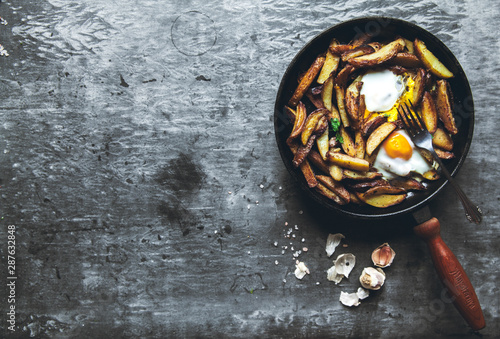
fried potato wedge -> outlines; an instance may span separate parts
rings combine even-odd
[[[414,106],[416,107],[419,105],[424,93],[425,87],[426,77],[425,79],[426,74],[425,70],[423,68],[419,68],[416,73],[414,80],[414,84],[413,93],[411,101]]]
[[[328,161],[343,168],[345,168],[357,171],[369,171],[369,162],[363,159],[361,159],[344,154],[339,153],[335,153],[330,150],[327,155]]]
[[[324,108],[324,105],[321,96],[321,94],[316,94],[311,90],[307,90],[309,91],[306,91],[305,95],[309,100],[317,109],[322,108]]]
[[[430,51],[427,48],[424,42],[416,38],[414,41],[414,49],[415,53],[427,68],[429,68],[432,73],[441,78],[446,78],[444,79],[450,78],[454,76],[452,72],[448,70],[444,64]]]
[[[353,72],[355,69],[355,67],[349,64],[348,64],[343,68],[341,69],[337,75],[334,80],[334,84],[339,86],[341,87],[345,87],[350,76]]]
[[[434,148],[435,151],[439,158],[442,159],[447,160],[455,158],[455,154],[453,152],[442,150],[438,148]]]
[[[334,80],[332,76],[329,76],[331,77],[327,78],[323,85],[321,96],[322,102],[324,107],[330,111],[332,111],[333,102],[332,101],[333,90]]]
[[[336,194],[347,203],[351,202],[350,201],[350,194],[347,190],[340,182],[336,181],[332,178],[329,176],[317,175],[316,178],[319,182],[326,186],[329,189]]]
[[[343,178],[343,174],[344,170],[339,166],[334,164],[330,164],[329,167],[329,173],[332,178],[337,181],[341,181]]]
[[[446,151],[452,151],[453,149],[454,144],[452,139],[450,135],[442,129],[441,128],[437,128],[433,135],[432,142],[433,146],[440,148]]]
[[[321,156],[317,151],[313,149],[309,152],[308,157],[309,161],[321,171],[325,174],[329,174],[329,164],[326,163]]]
[[[292,131],[286,143],[290,143],[290,141],[298,137],[302,132],[304,128],[307,115],[306,109],[305,105],[301,102],[299,102],[297,106],[294,124]]]
[[[306,145],[301,145],[298,147],[296,152],[292,161],[292,163],[295,167],[299,167],[300,164],[304,161],[311,150],[314,144],[316,139],[316,135],[311,135],[311,136],[308,140]]]
[[[389,181],[392,186],[401,188],[407,191],[419,190],[425,190],[425,186],[420,182],[412,178],[396,178]]]
[[[325,57],[319,55],[315,60],[301,79],[297,87],[288,103],[289,106],[293,107],[297,106],[298,103],[302,98],[320,71],[325,61]]]
[[[303,145],[306,145],[321,118],[325,116],[328,112],[329,111],[323,108],[324,109],[318,109],[313,112],[309,114],[305,121],[304,128],[301,134],[301,140]]]
[[[366,144],[363,136],[361,131],[356,129],[355,134],[355,139],[354,143],[355,153],[355,157],[359,158],[364,159],[366,150]]]
[[[368,171],[361,172],[359,171],[347,170],[347,169],[343,171],[343,179],[349,179],[359,181],[364,181],[376,179],[382,177],[382,173],[378,172]]]
[[[348,62],[350,59],[364,55],[374,53],[375,49],[371,46],[367,45],[361,45],[350,51],[342,53],[341,58],[342,62]]]
[[[357,192],[356,194],[360,200],[369,205],[379,208],[385,208],[396,205],[402,202],[406,199],[406,193],[400,194],[386,194],[372,195],[366,196],[366,193],[361,193]]]
[[[387,137],[391,133],[396,129],[396,125],[392,122],[385,122],[370,134],[367,140],[366,145],[366,153],[370,156]]]
[[[405,190],[402,188],[401,188],[388,185],[384,186],[376,186],[369,189],[364,193],[364,197],[366,198],[377,195],[388,194],[392,195],[405,193]]]
[[[336,72],[339,65],[340,60],[340,56],[332,52],[329,47],[326,53],[325,60],[317,79],[317,83],[322,84],[330,77]],[[337,40],[333,39],[330,44],[330,47],[333,47],[339,44]]]
[[[369,135],[376,129],[381,125],[386,122],[387,122],[387,118],[383,115],[374,114],[370,116],[365,120],[364,121],[361,130],[364,137],[365,135],[365,137]]]
[[[418,68],[423,67],[423,63],[421,61],[416,55],[408,53],[409,52],[401,52],[396,54],[393,58],[388,61],[387,64],[392,65],[398,65],[407,68]]]
[[[315,185],[315,190],[326,197],[336,202],[337,204],[342,205],[346,204],[346,202],[336,194],[329,189],[324,185],[320,183],[317,183],[316,187]]]
[[[349,186],[352,189],[359,192],[365,192],[369,189],[374,187],[391,185],[384,179],[375,179],[377,180],[364,181],[358,182],[354,184]]]
[[[440,176],[436,169],[432,169],[421,175],[427,180],[429,180],[431,181],[439,179],[440,177]]]
[[[364,114],[364,112],[358,112],[359,107],[359,103],[360,91],[363,84],[360,80],[362,76],[360,76],[347,87],[345,95],[345,101],[346,111],[350,118],[350,121],[356,126],[360,118],[360,114]]]
[[[445,80],[438,80],[436,83],[437,87],[436,92],[436,107],[439,119],[443,122],[445,129],[453,135],[457,134],[458,132],[452,110],[451,102],[450,98],[449,83]]]
[[[309,188],[311,188],[315,187],[318,183],[316,179],[315,174],[308,160],[304,159],[299,166],[300,169],[303,174]],[[297,153],[299,149],[299,145],[297,141],[293,140],[289,145],[291,151],[294,155],[294,158]]]
[[[337,103],[339,115],[340,115],[340,119],[344,127],[348,127],[350,126],[350,122],[346,111],[345,104],[345,90],[342,86],[335,85],[334,87],[336,94]]]
[[[423,95],[420,109],[422,118],[426,127],[428,131],[432,134],[436,132],[437,126],[437,113],[435,103],[433,98],[431,94],[426,91]]]
[[[328,129],[324,129],[326,130],[318,137],[316,142],[318,150],[320,155],[323,160],[326,160],[326,155],[329,150],[329,133]]]
[[[346,154],[352,157],[355,157],[356,155],[355,143],[354,143],[353,139],[348,131],[342,126],[340,126],[340,134],[343,140],[341,144],[342,149],[343,149]]]
[[[400,38],[382,47],[376,52],[349,59],[349,63],[356,67],[367,67],[377,65],[385,62],[389,60],[395,56],[398,52],[402,51],[405,46],[404,39]]]

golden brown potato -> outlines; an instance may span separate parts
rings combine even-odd
[[[357,57],[367,54],[374,53],[375,49],[371,46],[367,45],[361,45],[350,51],[342,53],[341,58],[342,62],[346,62],[351,59]]]
[[[343,68],[341,69],[337,75],[334,80],[334,84],[340,87],[345,87],[348,79],[355,69],[355,67],[349,64],[348,64]]]
[[[354,58],[350,59],[348,62],[356,67],[366,67],[378,65],[387,61],[394,57],[398,52],[402,51],[405,46],[404,39],[400,38],[382,47],[377,51],[373,53],[364,55]]]
[[[361,112],[358,112],[359,106],[359,101],[361,86],[362,88],[361,75],[347,87],[345,95],[346,111],[350,118],[350,122],[357,126],[360,117]]]
[[[345,169],[343,172],[343,179],[347,179],[359,181],[363,181],[376,179],[382,177],[382,173],[370,171],[366,171],[364,172],[349,170]]]
[[[436,170],[435,169],[431,169],[423,174],[422,176],[426,179],[431,181],[436,180],[440,178],[440,176]]]
[[[381,125],[369,135],[366,144],[366,153],[370,156],[387,137],[390,133],[396,129],[396,124],[392,122],[386,122]]]
[[[329,189],[324,185],[320,183],[317,183],[316,187],[315,185],[315,190],[326,197],[336,202],[337,204],[342,205],[346,204],[346,202],[336,194]]]
[[[442,129],[438,127],[433,135],[432,142],[433,146],[440,148],[447,151],[452,151],[453,149],[453,141],[450,135]]]
[[[350,194],[340,182],[336,181],[332,178],[329,176],[320,175],[316,176],[317,180],[324,185],[329,189],[336,194],[347,203],[351,202],[350,201]]]
[[[321,171],[326,174],[329,174],[329,164],[328,164],[323,160],[321,156],[317,151],[313,149],[309,152],[308,156],[308,160]]]
[[[423,96],[421,104],[421,115],[425,125],[428,131],[432,134],[436,131],[437,127],[437,113],[434,100],[429,92],[426,91]]]
[[[344,170],[339,166],[334,164],[330,164],[329,167],[329,173],[332,178],[337,181],[341,181],[343,178],[343,174]]]
[[[341,135],[343,141],[341,144],[342,149],[343,149],[346,154],[353,157],[356,156],[356,151],[354,142],[349,132],[342,126],[340,126],[340,137]]]
[[[292,163],[295,167],[299,167],[300,164],[304,161],[311,150],[314,144],[316,139],[316,135],[311,135],[309,139],[308,140],[306,145],[299,145],[292,161]]]
[[[296,138],[301,134],[304,128],[307,115],[306,108],[305,106],[301,101],[297,106],[294,124],[292,131],[287,141],[287,143]]]
[[[322,84],[337,71],[340,59],[339,55],[333,54],[329,48],[326,53],[325,61],[320,72],[318,76],[317,83]],[[333,47],[339,44],[336,39],[332,39],[330,46]]]
[[[345,90],[344,88],[337,85],[335,85],[334,88],[336,93],[337,103],[339,114],[341,119],[340,119],[344,127],[348,127],[350,126],[350,122],[345,108]]]
[[[429,70],[434,74],[439,77],[444,78],[450,78],[454,76],[452,72],[448,70],[444,64],[430,51],[427,48],[424,42],[416,38],[414,41],[414,49],[415,53],[418,57]]]
[[[359,171],[369,171],[369,164],[367,160],[357,158],[344,154],[339,153],[335,153],[330,150],[327,155],[328,161],[343,168]]]
[[[326,109],[317,109],[309,115],[306,119],[304,128],[301,134],[301,140],[303,145],[307,144],[309,139],[316,127],[320,119],[325,116],[328,112]]]
[[[362,133],[365,137],[369,135],[376,129],[381,125],[386,122],[387,122],[387,118],[383,115],[374,114],[370,116],[364,121],[364,122],[361,129]]]
[[[319,153],[324,161],[325,159],[326,161],[326,155],[329,149],[329,133],[328,129],[324,129],[326,130],[318,137],[316,142]]]
[[[400,52],[395,55],[392,59],[387,62],[387,64],[392,65],[397,65],[408,68],[416,68],[423,67],[423,63],[421,61],[416,55],[408,53],[409,52]]]
[[[424,93],[425,85],[425,76],[426,74],[424,69],[420,68],[419,68],[416,73],[414,81],[414,85],[413,94],[411,101],[414,106],[417,107],[420,103],[421,100]]]
[[[445,80],[438,80],[436,83],[437,87],[436,92],[436,107],[439,119],[443,122],[445,129],[453,135],[457,134],[458,132],[452,110],[451,102],[450,98],[449,83]]]
[[[397,178],[390,180],[391,185],[395,187],[403,188],[407,191],[416,190],[425,190],[425,186],[423,184],[416,180],[412,178]]]
[[[365,196],[366,193],[361,193],[357,192],[356,194],[360,200],[369,205],[380,208],[386,208],[398,204],[402,202],[406,199],[406,193],[400,194],[383,194],[377,195]]]
[[[392,195],[405,193],[405,189],[388,185],[387,185],[383,186],[376,186],[369,189],[365,192],[363,196],[366,198],[377,195],[388,194]]]
[[[305,93],[316,77],[321,69],[325,61],[325,57],[319,56],[315,60],[308,70],[302,78],[299,83],[298,87],[297,87],[288,103],[289,106],[293,107],[297,106],[298,102],[301,100]]]
[[[333,81],[334,81],[332,76],[331,76],[324,82],[321,94],[322,102],[323,102],[323,106],[330,111],[332,111],[332,107],[333,105],[332,101],[333,87]]]
[[[355,153],[355,157],[359,158],[364,159],[366,150],[365,141],[361,131],[360,130],[356,130],[355,133],[355,143],[354,147],[356,151]]]

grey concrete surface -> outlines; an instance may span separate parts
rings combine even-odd
[[[1,262],[0,326],[4,337],[70,338],[203,337],[223,338],[412,337],[496,337],[500,332],[499,249],[499,138],[498,115],[500,42],[495,26],[500,19],[498,1],[463,0],[459,1],[286,1],[264,0],[184,1],[28,0],[0,2],[0,16],[8,22],[0,27],[0,42],[9,56],[0,56],[0,240]],[[474,96],[476,119],[473,143],[457,180],[484,211],[484,222],[478,226],[467,223],[455,193],[448,187],[429,206],[442,223],[442,236],[468,273],[482,305],[487,327],[478,334],[471,331],[448,300],[432,265],[427,246],[412,233],[410,217],[374,223],[343,219],[312,207],[284,167],[274,139],[273,106],[277,88],[288,63],[304,44],[330,25],[365,15],[386,15],[414,22],[439,37],[456,55],[468,77]],[[346,308],[338,300],[341,291],[355,292],[362,268],[370,265],[370,251],[386,241],[398,252],[383,288],[354,308]],[[336,253],[354,252],[358,260],[351,277],[336,285],[326,280],[326,270],[332,265],[324,250],[327,234],[341,232],[347,237]],[[8,236],[15,234],[15,289],[12,297],[8,267]],[[294,278],[295,250],[307,247],[299,256],[312,272],[301,281]],[[15,331],[9,330],[10,309],[9,296],[15,299]]]

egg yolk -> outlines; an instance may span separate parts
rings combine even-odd
[[[412,156],[413,150],[411,146],[406,137],[399,133],[393,132],[387,139],[384,143],[383,147],[387,153],[391,158],[401,158],[405,160],[409,160]]]

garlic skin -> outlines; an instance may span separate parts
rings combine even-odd
[[[334,252],[336,248],[345,237],[344,235],[340,233],[335,233],[337,234],[329,234],[327,240],[326,247],[325,249],[327,253],[327,256],[330,257]]]
[[[391,265],[394,259],[396,254],[392,248],[390,247],[388,243],[384,243],[375,249],[372,253],[371,259],[375,266],[382,268],[385,268]]]
[[[346,253],[338,256],[336,260],[334,261],[334,265],[328,269],[327,274],[327,279],[336,283],[337,285],[344,277],[348,278],[355,265],[356,259],[354,255],[350,253]]]
[[[386,277],[384,272],[379,268],[367,267],[363,269],[363,270],[361,275],[359,279],[362,286],[364,288],[372,290],[379,290],[383,286]]]
[[[310,274],[310,272],[304,262],[298,262],[296,265],[296,269],[294,273],[297,279],[302,279],[306,274]]]

